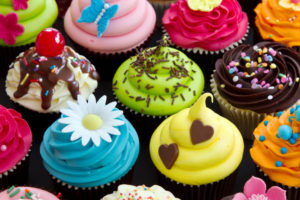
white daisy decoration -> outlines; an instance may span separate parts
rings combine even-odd
[[[65,117],[59,119],[59,122],[68,125],[63,128],[62,133],[68,133],[72,132],[71,141],[77,140],[81,138],[83,147],[87,145],[91,139],[93,143],[99,147],[101,139],[105,140],[107,142],[111,142],[112,140],[110,135],[120,135],[120,131],[114,126],[119,126],[124,124],[124,121],[115,119],[124,113],[119,110],[114,110],[117,103],[116,102],[112,102],[106,105],[106,96],[102,96],[96,103],[96,97],[92,94],[88,97],[88,102],[80,95],[78,95],[78,104],[71,101],[68,102],[69,109],[62,109],[61,113],[65,115]]]

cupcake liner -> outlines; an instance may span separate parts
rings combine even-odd
[[[12,47],[0,46],[0,79],[2,79],[6,77],[9,67],[9,66],[16,58],[20,53],[25,51],[31,47],[35,45],[35,43],[33,43],[29,44],[20,46]]]
[[[56,0],[56,2],[58,6],[58,16],[60,17],[64,17],[64,16],[72,1],[73,0]]]
[[[285,190],[286,190],[286,195],[288,200],[299,200],[300,198],[300,188],[298,187],[293,187],[287,186],[277,182],[271,180],[268,175],[263,172],[261,168],[257,165],[256,166],[256,175],[264,180],[268,187],[269,188],[273,186],[278,186]]]
[[[162,174],[157,170],[158,174],[158,178],[159,184],[165,186],[163,187],[170,191],[177,197],[184,200],[219,200],[224,196],[231,194],[233,189],[233,185],[234,185],[237,173],[237,170],[224,179],[209,184],[201,185],[196,186],[194,185],[183,184],[170,179]]]
[[[126,175],[122,177],[118,180],[99,186],[93,187],[85,187],[87,188],[81,187],[76,187],[68,184],[62,181],[51,175],[54,185],[55,186],[57,191],[59,191],[64,195],[63,199],[66,200],[82,199],[85,200],[97,200],[106,195],[111,193],[116,190],[117,190],[118,185],[126,183],[131,183],[133,173],[133,169],[131,169]]]
[[[78,44],[70,38],[69,38],[73,44],[77,52],[85,56],[96,68],[99,73],[102,80],[106,80],[111,81],[115,73],[115,72],[122,63],[123,62],[130,57],[136,54],[136,52],[145,47],[150,40],[157,28],[156,29],[156,25],[152,33],[146,38],[137,45],[136,46],[126,50],[118,52],[107,53],[103,53],[95,52]]]
[[[25,184],[28,176],[29,161],[29,157],[31,153],[31,147],[25,156],[25,157],[20,160],[16,165],[9,170],[1,174],[0,175],[0,189],[5,189],[10,186],[18,184],[19,185]]]
[[[239,108],[233,106],[225,99],[219,94],[216,83],[214,79],[212,74],[210,79],[212,92],[218,103],[224,117],[225,117],[234,123],[239,129],[242,135],[245,139],[253,140],[254,138],[253,132],[254,130],[260,122],[264,120],[264,118],[268,115],[272,115],[272,116],[276,115],[276,112],[272,113],[257,113],[253,111]],[[298,100],[292,107],[296,105],[300,104],[300,100]]]

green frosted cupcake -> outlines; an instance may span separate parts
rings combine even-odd
[[[149,48],[126,60],[118,69],[113,78],[113,90],[118,100],[126,107],[139,114],[150,116],[168,116],[192,105],[199,97],[204,87],[204,77],[200,68],[195,62],[188,58],[185,54],[178,50],[162,44],[156,47]]]

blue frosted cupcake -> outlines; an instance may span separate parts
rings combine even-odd
[[[40,151],[44,166],[53,178],[59,190],[71,199],[98,199],[102,196],[115,190],[119,184],[124,183],[129,181],[132,168],[138,156],[139,150],[139,140],[135,130],[128,120],[124,117],[123,112],[115,108],[117,102],[113,102],[106,105],[106,96],[101,97],[97,103],[94,95],[90,95],[87,103],[81,96],[78,96],[78,103],[68,102],[69,108],[61,110],[61,118],[54,122],[46,131],[40,147]]]

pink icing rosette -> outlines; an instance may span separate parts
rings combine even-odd
[[[16,111],[12,109],[8,109],[0,105],[0,174],[4,173],[11,169],[21,161],[25,157],[29,150],[31,146],[32,142],[32,137],[31,130],[29,126],[26,121],[22,118],[21,114]]]
[[[240,5],[236,0],[223,0],[221,4],[209,12],[205,12],[197,10],[195,11],[189,8],[187,0],[178,0],[174,5],[173,3],[165,13],[162,20],[164,27],[172,42],[176,45],[183,48],[188,49],[198,48],[205,51],[219,51],[227,48],[244,39],[248,29],[248,18],[246,13],[242,12]]]

